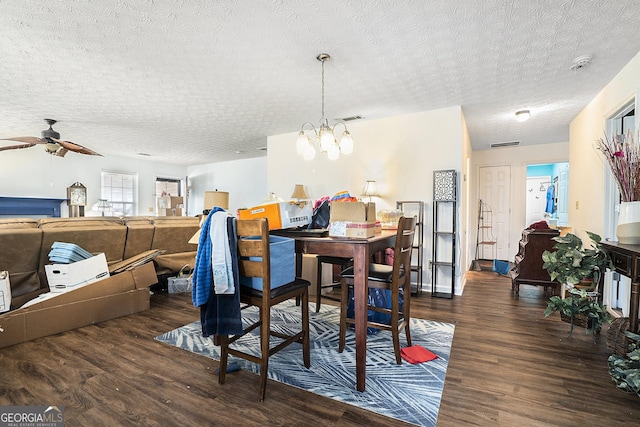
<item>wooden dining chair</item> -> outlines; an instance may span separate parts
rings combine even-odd
[[[316,289],[316,307],[315,312],[318,313],[321,306],[321,300],[323,297],[334,301],[340,301],[340,298],[330,295],[322,295],[322,289],[334,288],[335,287],[340,286],[340,282],[335,282],[333,276],[334,275],[333,266],[336,265],[340,267],[340,272],[341,272],[348,268],[353,263],[353,259],[349,258],[332,256],[317,256]],[[330,264],[332,266],[331,279],[331,283],[323,284],[323,264]]]
[[[221,349],[219,376],[219,384],[224,384],[228,358],[228,354],[256,363],[260,365],[260,379],[259,400],[263,401],[265,397],[269,357],[292,343],[302,343],[303,362],[306,368],[310,367],[310,356],[308,290],[311,282],[298,278],[287,284],[271,289],[270,240],[267,218],[246,220],[237,220],[238,254],[239,276],[262,278],[262,290],[256,290],[247,286],[240,286],[240,300],[243,309],[254,306],[259,308],[259,316],[258,320],[244,329],[241,335],[225,336],[217,336]],[[302,325],[301,330],[296,333],[289,334],[271,329],[270,316],[270,311],[272,307],[286,300],[299,298],[301,309]],[[260,347],[259,356],[245,352],[231,346],[236,341],[257,328],[260,328]],[[270,342],[271,335],[281,340],[271,347]]]
[[[417,217],[409,218],[403,216],[399,219],[395,245],[393,251],[393,265],[370,263],[368,273],[367,287],[389,290],[391,295],[391,308],[380,307],[367,304],[367,309],[372,311],[389,315],[391,320],[389,324],[368,320],[367,327],[390,330],[392,334],[396,364],[402,364],[399,336],[400,332],[404,328],[407,345],[411,347],[410,324],[411,266],[411,256]],[[355,323],[355,319],[347,317],[349,288],[353,289],[354,268],[350,267],[341,273],[341,299],[339,345],[339,352],[344,351],[347,325]],[[401,293],[403,298],[402,306],[400,306]]]

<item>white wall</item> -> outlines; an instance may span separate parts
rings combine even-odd
[[[48,155],[40,146],[27,149],[13,150],[0,152],[0,196],[66,199],[66,188],[77,181],[87,186],[88,206],[95,205],[100,197],[101,179],[101,171],[136,173],[138,178],[138,215],[148,215],[155,206],[155,177],[185,178],[187,167],[112,156],[101,157],[69,153],[63,158]],[[68,206],[62,203],[62,216],[68,216]]]
[[[613,208],[605,203],[605,172],[607,167],[598,152],[594,148],[596,140],[604,136],[606,120],[635,96],[640,87],[640,52],[618,73],[570,124],[570,156],[571,160],[569,186],[569,221],[576,231],[584,237],[586,230],[599,234],[603,237],[615,238],[615,236],[605,236],[604,211]]]
[[[569,161],[569,142],[530,146],[497,148],[485,150],[478,150],[473,152],[472,159],[470,198],[472,202],[469,207],[473,213],[471,206],[477,207],[478,203],[478,175],[480,167],[509,165],[511,169],[511,215],[510,220],[511,228],[509,232],[510,254],[510,261],[514,258],[518,250],[518,243],[521,237],[522,230],[530,224],[525,224],[526,218],[526,166],[532,164],[552,163]],[[477,219],[472,217],[470,229],[469,243],[474,245],[477,225]],[[570,167],[570,173],[574,168],[573,158]],[[471,253],[475,253],[475,247],[470,247]],[[569,183],[569,191],[571,192],[573,183]],[[569,226],[573,225],[570,220]]]
[[[312,199],[346,190],[358,197],[366,180],[375,180],[380,197],[374,199],[377,210],[395,208],[396,200],[416,200],[426,202],[425,235],[425,285],[429,288],[431,272],[426,267],[431,257],[432,208],[433,190],[433,170],[455,169],[460,173],[464,167],[464,148],[468,140],[460,106],[374,120],[366,120],[350,123],[348,127],[354,141],[354,152],[348,156],[342,156],[336,161],[329,161],[324,154],[318,153],[314,160],[306,161],[296,154],[296,132],[268,137],[267,177],[268,189],[286,199],[291,195],[295,184],[303,184]],[[461,228],[459,236],[463,239],[465,234],[464,221],[459,221]],[[456,287],[456,293],[462,292],[459,276]],[[464,203],[460,203],[459,216],[464,211]],[[464,248],[467,241],[463,241],[459,248]],[[464,201],[459,191],[459,201]]]
[[[211,191],[216,190],[229,192],[229,211],[234,213],[239,209],[259,205],[268,193],[267,178],[267,157],[249,159],[193,166],[187,168],[188,179],[190,188],[189,206],[188,211],[190,216],[196,215],[202,212],[204,205],[204,191]],[[285,195],[290,196],[291,192]]]

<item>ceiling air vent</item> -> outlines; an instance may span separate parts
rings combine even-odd
[[[513,142],[508,142],[496,143],[490,144],[491,148],[496,148],[514,146],[518,146],[520,143],[520,141],[511,141]]]
[[[349,121],[360,120],[364,118],[364,117],[359,115],[355,115],[353,116],[337,119],[339,121],[347,122]]]

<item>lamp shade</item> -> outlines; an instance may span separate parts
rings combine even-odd
[[[204,209],[211,209],[216,206],[226,210],[230,209],[229,208],[229,192],[215,191],[205,191],[204,196]]]
[[[291,196],[292,199],[307,199],[309,198],[304,188],[304,185],[299,184],[295,184],[294,190]]]
[[[366,181],[366,182],[362,192],[361,196],[369,196],[367,197],[377,196],[376,183],[376,181],[370,180]]]

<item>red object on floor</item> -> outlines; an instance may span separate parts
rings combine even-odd
[[[438,356],[427,349],[423,347],[418,345],[407,347],[401,349],[401,355],[403,359],[412,364],[416,364],[436,359]]]

